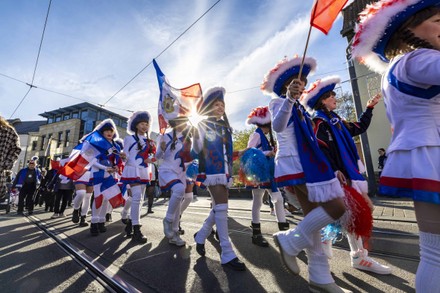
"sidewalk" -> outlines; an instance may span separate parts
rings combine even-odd
[[[373,213],[373,219],[388,220],[401,221],[405,222],[416,223],[416,221],[413,203],[411,199],[402,198],[382,197],[373,197],[372,200],[375,206]]]

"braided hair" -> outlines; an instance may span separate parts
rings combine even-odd
[[[273,135],[271,124],[271,122],[270,122],[266,124],[258,124],[257,122],[256,126],[262,128],[260,127],[265,127],[269,128],[269,142],[271,146],[274,150],[276,149],[276,145]]]

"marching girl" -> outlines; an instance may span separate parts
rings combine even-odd
[[[188,125],[187,127],[188,118],[184,117],[177,118],[168,120],[168,124],[172,127],[159,138],[159,149],[157,153],[157,158],[162,158],[163,161],[159,168],[159,185],[163,191],[171,190],[171,195],[166,215],[163,221],[164,232],[165,236],[169,239],[169,243],[178,246],[183,246],[187,243],[180,238],[179,228],[179,224],[181,212],[181,205],[184,198],[186,186],[186,179],[185,164],[191,160],[189,153],[191,142],[188,135]]]
[[[131,202],[130,219],[127,220],[125,231],[129,237],[133,231],[132,240],[141,243],[147,243],[147,238],[141,233],[140,226],[140,213],[145,192],[146,186],[149,181],[148,163],[149,164],[156,160],[153,157],[156,151],[155,143],[149,137],[150,126],[152,122],[151,115],[146,111],[137,111],[128,119],[127,132],[129,135],[124,138],[124,152],[126,155],[126,161],[121,180],[125,184],[129,184],[131,193]]]
[[[274,95],[268,107],[271,113],[273,130],[276,132],[278,145],[275,161],[275,181],[281,186],[292,189],[297,196],[305,216],[295,229],[279,232],[274,235],[275,244],[279,247],[281,258],[285,267],[293,274],[299,274],[300,270],[296,258],[300,251],[305,249],[308,257],[309,287],[311,291],[348,292],[336,285],[331,275],[328,260],[322,249],[320,230],[328,224],[333,222],[342,216],[345,211],[343,198],[344,194],[338,180],[335,176],[325,157],[320,150],[314,136],[309,117],[298,101],[306,83],[308,74],[316,69],[316,61],[312,58],[305,58],[301,77],[299,71],[302,58],[295,57],[289,61],[286,57],[280,62],[266,75],[261,88],[264,93]]]
[[[194,236],[196,243],[196,250],[201,256],[205,256],[205,249],[204,244],[207,238],[211,233],[213,225],[216,225],[221,248],[221,264],[229,267],[232,269],[242,271],[246,269],[245,264],[239,260],[233,250],[232,245],[228,236],[228,188],[231,182],[232,166],[232,132],[225,111],[225,106],[224,99],[225,89],[221,87],[217,87],[207,90],[198,113],[209,117],[198,124],[198,130],[193,139],[193,149],[198,154],[199,162],[199,172],[198,181],[200,181],[207,187],[212,199],[212,209],[208,217],[205,221],[202,227]]]
[[[266,185],[268,184],[252,189],[253,202],[252,207],[252,220],[251,224],[253,232],[252,243],[262,247],[268,247],[269,243],[264,238],[261,233],[260,216],[260,212],[263,202],[263,196],[267,189],[275,208],[275,212],[278,222],[279,230],[289,230],[289,224],[286,220],[283,198],[272,177],[270,184],[270,188]],[[276,145],[272,134],[270,113],[268,106],[263,107],[258,107],[252,110],[245,122],[249,125],[256,125],[257,127],[254,133],[250,135],[247,147],[250,148],[256,148],[262,151],[268,160],[272,163],[276,152]],[[266,135],[269,134],[270,139],[269,141]]]
[[[420,262],[417,270],[415,283],[417,292],[440,292],[438,281],[440,273],[440,134],[440,5],[438,0],[389,0],[376,2],[373,10],[368,6],[360,16],[360,23],[353,42],[353,56],[360,59],[378,73],[383,74],[382,89],[387,116],[390,121],[393,131],[390,145],[388,149],[388,158],[380,178],[380,193],[392,196],[409,197],[413,199],[417,222],[420,232]]]
[[[72,215],[72,223],[79,223],[79,227],[87,227],[88,225],[85,220],[88,212],[90,208],[90,201],[93,191],[93,183],[91,177],[91,173],[88,169],[78,180],[74,181],[75,189],[76,194],[73,200],[73,207],[74,209]]]
[[[96,236],[100,233],[106,232],[105,222],[107,210],[109,202],[109,197],[114,196],[109,194],[110,191],[118,190],[115,195],[121,194],[119,188],[117,185],[113,174],[118,172],[121,159],[120,154],[121,150],[119,145],[115,141],[119,136],[113,120],[109,119],[104,119],[99,125],[95,127],[94,131],[85,138],[84,140],[88,141],[99,153],[96,157],[97,161],[92,165],[90,171],[93,178],[93,188],[94,198],[92,206],[92,212],[90,232],[91,232],[92,236]]]
[[[365,112],[361,114],[358,122],[348,122],[342,119],[333,111],[337,109],[336,93],[333,90],[338,83],[340,83],[340,78],[336,76],[332,76],[315,82],[311,87],[301,98],[301,103],[311,114],[315,111],[315,117],[314,119],[315,127],[314,131],[319,143],[320,148],[328,160],[337,177],[344,185],[348,184],[361,193],[372,211],[373,205],[368,195],[368,184],[360,172],[363,168],[356,147],[352,138],[365,132],[369,126],[373,115],[373,109],[380,99],[380,95],[378,95],[367,102],[367,108]],[[350,249],[351,263],[352,267],[380,274],[391,274],[390,268],[379,263],[368,256],[368,252],[363,246],[362,237],[358,237],[351,233],[346,233]],[[329,245],[329,255],[331,255],[331,241],[327,241]]]

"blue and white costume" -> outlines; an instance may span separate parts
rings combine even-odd
[[[387,116],[391,123],[393,131],[390,145],[387,151],[388,158],[380,179],[380,193],[388,195],[409,197],[416,201],[440,204],[440,82],[438,78],[440,74],[440,51],[428,49],[418,49],[393,61],[383,79],[383,91]]]

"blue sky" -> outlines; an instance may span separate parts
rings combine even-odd
[[[104,104],[107,109],[128,117],[130,113],[124,110],[149,110],[156,119],[159,91],[153,65],[147,68],[112,99],[107,101],[159,54],[197,19],[218,0],[157,1],[153,0],[53,0],[50,11],[33,84],[38,87],[32,89],[12,118],[27,120],[41,120],[40,113],[87,101],[96,104]],[[222,0],[156,60],[172,85],[182,87],[199,82],[203,89],[220,85],[226,88],[226,108],[230,122],[235,129],[245,129],[245,120],[252,107],[269,104],[270,98],[261,93],[259,86],[266,72],[285,56],[302,55],[308,30],[310,13],[313,1],[273,0]],[[9,118],[29,88],[26,83],[31,83],[49,1],[43,0],[1,0],[0,5],[0,34],[2,38],[0,49],[0,115]],[[331,74],[340,75],[343,81],[348,79],[345,57],[347,42],[340,34],[343,18],[339,17],[328,36],[313,28],[308,54],[318,60],[318,69],[314,77],[310,77],[310,81]],[[156,120],[152,130],[158,131]],[[344,91],[351,90],[345,82]]]

